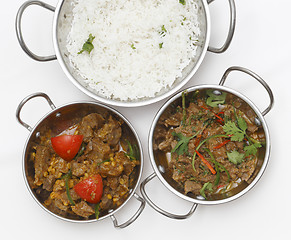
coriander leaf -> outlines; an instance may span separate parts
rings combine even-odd
[[[242,141],[244,139],[245,131],[237,127],[235,123],[231,121],[227,121],[223,127],[222,127],[225,132],[227,135],[231,135],[231,141]]]
[[[250,155],[255,155],[257,153],[257,149],[263,146],[259,143],[254,143],[254,144],[247,146],[244,147],[245,155],[246,157]]]
[[[179,141],[178,142],[174,148],[173,148],[171,152],[175,152],[179,155],[181,155],[185,153],[188,153],[188,144],[190,140],[191,139],[195,137],[199,132],[198,132],[192,136],[191,137],[187,137],[185,136],[181,133],[172,132],[172,134],[173,136],[178,138]]]
[[[242,162],[244,158],[244,154],[242,153],[240,153],[234,150],[235,151],[229,152],[231,153],[227,152],[228,160],[233,163],[237,165],[241,163],[242,163]]]
[[[212,107],[218,107],[219,104],[224,104],[225,102],[226,97],[226,93],[224,92],[219,95],[214,94],[212,89],[211,91],[210,89],[206,91],[206,93],[208,96],[207,101],[206,99],[206,104]]]
[[[247,124],[243,118],[239,117],[237,120],[238,126],[241,130],[245,132],[247,128]]]
[[[163,47],[163,43],[159,43],[159,48],[161,49]]]
[[[136,48],[133,43],[132,45],[131,43],[131,48],[135,50]]]
[[[200,190],[200,194],[206,199],[205,191],[207,190],[212,192],[213,191],[212,187],[212,183],[208,182],[206,182]]]
[[[181,5],[186,5],[186,0],[179,0],[179,3],[183,4]]]
[[[166,33],[164,32],[168,32],[167,31],[164,25],[163,24],[161,28],[162,32]]]
[[[90,34],[88,40],[83,44],[82,49],[82,50],[77,53],[80,54],[84,52],[85,51],[87,51],[90,55],[90,52],[94,49],[94,45],[92,43],[95,38],[92,34]]]

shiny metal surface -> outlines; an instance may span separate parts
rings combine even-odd
[[[136,192],[142,174],[144,161],[141,143],[137,133],[131,124],[121,113],[110,107],[100,103],[86,101],[82,101],[70,103],[57,107],[56,108],[47,94],[38,92],[28,96],[21,101],[17,109],[16,114],[17,119],[21,125],[28,129],[30,133],[24,147],[22,163],[24,180],[29,191],[32,196],[41,208],[56,217],[63,220],[71,222],[92,222],[99,221],[105,218],[109,217],[112,219],[113,223],[116,228],[122,228],[126,227],[135,221],[142,212],[145,206],[145,202]],[[64,126],[72,126],[74,122],[72,120],[86,115],[93,112],[101,112],[103,111],[109,111],[110,113],[118,118],[123,120],[126,128],[135,139],[139,149],[141,158],[138,173],[135,184],[124,203],[116,209],[101,217],[97,221],[97,219],[82,220],[67,218],[56,214],[47,209],[41,202],[29,184],[28,178],[35,176],[30,176],[33,166],[29,166],[28,160],[32,146],[41,135],[42,129],[47,127],[54,131],[54,129],[64,129]],[[28,101],[37,97],[42,97],[46,99],[51,107],[53,109],[40,119],[33,128],[23,122],[20,118],[21,110]],[[123,224],[119,225],[114,215],[122,208],[123,208],[132,196],[141,203],[136,212],[126,221]]]
[[[249,99],[240,93],[233,89],[222,86],[229,72],[236,70],[240,70],[252,76],[257,79],[258,75],[254,75],[253,72],[247,69],[239,67],[234,67],[226,70],[223,78],[219,85],[201,85],[190,87],[181,91],[168,100],[159,110],[155,116],[149,132],[148,143],[148,149],[151,163],[154,173],[144,180],[141,184],[141,192],[143,196],[147,202],[153,209],[162,214],[170,218],[183,219],[170,213],[164,211],[159,207],[153,203],[147,194],[145,190],[145,185],[156,175],[164,186],[170,190],[174,194],[178,196],[182,199],[191,202],[195,204],[208,205],[213,205],[225,203],[232,201],[242,196],[255,186],[256,184],[262,176],[267,166],[269,159],[271,146],[269,132],[267,125],[261,112]],[[263,129],[266,139],[266,143],[263,154],[260,154],[257,168],[258,168],[255,176],[251,183],[239,192],[227,198],[216,200],[204,200],[197,198],[193,198],[185,195],[176,189],[167,181],[163,175],[163,169],[165,169],[165,166],[157,164],[152,147],[153,145],[154,130],[159,119],[163,113],[174,101],[182,97],[182,92],[187,91],[188,93],[193,92],[197,90],[202,91],[207,89],[213,89],[214,91],[230,93],[241,99],[245,102],[250,106],[257,116]],[[270,110],[273,105],[273,95],[271,90],[265,81],[260,78],[259,77],[260,81],[268,90],[271,99],[271,103],[268,109]]]
[[[37,61],[45,62],[46,61],[56,60],[57,59],[56,55],[46,56],[39,56],[35,54],[30,50],[29,49],[25,43],[22,32],[22,16],[27,7],[31,6],[32,5],[36,5],[44,8],[49,10],[53,12],[55,11],[55,7],[40,1],[27,1],[20,7],[17,13],[15,25],[17,36],[20,46],[21,46],[25,53],[33,59]]]
[[[148,204],[155,210],[161,214],[167,217],[180,220],[189,218],[195,211],[198,205],[199,204],[194,203],[190,209],[188,213],[184,214],[174,214],[167,211],[156,205],[150,198],[146,192],[145,187],[152,179],[156,177],[156,175],[157,174],[153,173],[149,176],[141,183],[140,188],[142,195]]]
[[[272,108],[274,104],[274,97],[272,91],[266,82],[258,75],[252,71],[248,69],[241,67],[237,66],[233,66],[233,67],[228,68],[225,72],[220,82],[219,81],[219,85],[223,86],[229,74],[233,71],[240,71],[249,75],[259,82],[266,90],[270,98],[270,102],[268,107],[262,112],[262,115],[265,116]]]
[[[82,77],[77,74],[67,59],[67,55],[64,49],[64,40],[60,40],[60,33],[62,33],[66,30],[60,29],[63,25],[62,21],[64,16],[70,15],[71,9],[71,0],[60,0],[55,8],[40,1],[28,1],[21,6],[18,12],[16,20],[16,31],[20,45],[25,52],[33,59],[39,61],[50,61],[57,58],[60,65],[68,78],[76,87],[89,96],[103,103],[117,106],[132,107],[142,106],[157,102],[173,94],[188,82],[194,75],[200,66],[206,54],[207,50],[214,53],[221,53],[227,50],[232,40],[235,29],[236,12],[234,0],[228,0],[230,8],[230,22],[229,31],[225,42],[222,47],[218,48],[209,46],[210,34],[210,17],[208,4],[213,1],[197,0],[202,7],[204,12],[205,30],[205,34],[204,41],[196,60],[183,70],[183,76],[175,81],[172,87],[160,93],[155,97],[143,99],[135,101],[121,101],[104,97],[95,92],[87,86],[85,86]],[[27,7],[32,5],[38,5],[55,12],[54,14],[53,27],[53,38],[55,53],[56,55],[45,57],[37,56],[30,51],[26,45],[22,36],[21,23],[22,14]],[[68,15],[63,12],[68,9]]]

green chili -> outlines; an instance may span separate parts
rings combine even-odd
[[[72,175],[71,169],[70,171],[69,169],[68,173],[63,176],[62,179],[65,179],[66,195],[67,194],[68,199],[71,204],[71,205],[75,206],[75,203],[72,198],[70,194],[69,181]]]
[[[94,209],[95,211],[95,216],[97,220],[99,219],[99,215],[100,213],[99,209],[100,207],[100,203],[97,203]]]

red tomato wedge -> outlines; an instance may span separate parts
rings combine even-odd
[[[52,146],[55,152],[62,158],[67,161],[70,161],[75,157],[79,150],[81,146],[83,139],[83,135],[62,135],[51,138],[51,140]]]
[[[103,192],[103,186],[102,177],[98,174],[97,174],[81,181],[74,186],[74,189],[77,194],[84,200],[90,203],[98,203],[100,200],[102,196]]]

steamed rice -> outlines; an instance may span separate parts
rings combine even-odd
[[[195,57],[201,33],[197,0],[185,0],[185,6],[177,0],[74,0],[72,25],[67,38],[67,49],[69,53],[70,62],[84,80],[86,84],[98,94],[104,97],[124,101],[136,100],[153,97],[163,90],[171,87],[177,78],[182,77],[182,71]],[[85,51],[81,54],[78,54],[91,33],[95,37],[93,41],[94,49],[89,53]]]

